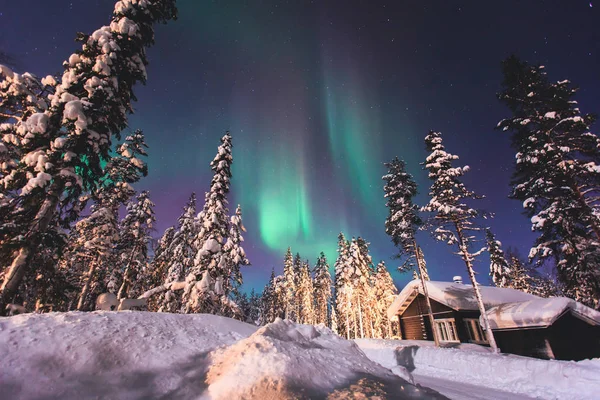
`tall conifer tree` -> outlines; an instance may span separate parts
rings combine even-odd
[[[492,332],[475,275],[473,265],[475,258],[482,250],[475,252],[471,250],[474,240],[473,232],[479,230],[475,225],[475,219],[481,216],[481,212],[466,205],[466,201],[481,198],[473,192],[468,190],[460,178],[470,169],[466,167],[453,167],[452,163],[459,157],[446,152],[444,147],[441,133],[432,131],[425,138],[426,147],[430,154],[425,161],[425,167],[429,172],[429,178],[433,181],[430,191],[430,202],[421,209],[432,214],[430,224],[435,227],[433,235],[436,240],[443,241],[450,245],[456,245],[460,256],[465,264],[470,279],[472,284],[484,325],[489,344],[495,353],[499,351]]]
[[[600,308],[600,140],[590,129],[596,118],[591,114],[582,114],[574,98],[577,91],[568,80],[550,82],[543,67],[530,65],[513,56],[503,62],[503,91],[497,96],[512,112],[512,117],[501,121],[497,127],[512,133],[512,144],[516,152],[516,163],[512,181],[513,189],[510,197],[523,202],[525,213],[531,220],[533,231],[540,233],[528,256],[540,264],[547,260],[555,260],[558,280],[563,284],[566,295],[591,307]]]

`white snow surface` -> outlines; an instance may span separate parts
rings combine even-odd
[[[551,325],[566,312],[570,312],[575,316],[593,325],[600,325],[600,312],[592,309],[571,299],[563,297],[554,297],[550,298],[540,298],[523,302],[511,303],[501,305],[493,307],[486,311],[491,325],[492,329],[508,329],[520,327],[547,327]]]
[[[429,389],[413,385],[366,357],[356,344],[341,338],[322,326],[314,327],[280,320],[261,328],[224,317],[201,314],[179,314],[136,312],[112,312],[99,311],[91,313],[78,312],[22,315],[0,319],[0,398],[13,399],[224,399],[353,398],[355,394],[392,399],[440,399],[444,397]]]
[[[412,374],[416,382],[428,385],[451,398],[460,399],[464,397],[451,395],[460,392],[460,385],[465,384],[489,388],[489,399],[511,398],[507,393],[515,394],[514,398],[523,398],[579,400],[597,399],[600,392],[600,359],[586,360],[577,362],[569,361],[544,360],[505,354],[493,354],[488,349],[475,345],[462,345],[456,348],[436,348],[432,342],[393,340],[362,339],[355,341],[368,357],[389,369],[397,365],[405,366]],[[455,387],[444,390],[449,380],[456,383]],[[441,379],[438,386],[436,379]],[[474,394],[471,398],[477,398]]]

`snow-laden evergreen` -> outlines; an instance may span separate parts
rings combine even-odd
[[[484,305],[475,275],[473,264],[476,256],[484,250],[474,251],[470,250],[476,238],[472,234],[480,229],[475,226],[476,219],[482,215],[479,211],[469,206],[466,202],[467,201],[481,198],[472,191],[468,190],[460,178],[469,170],[469,166],[461,167],[453,167],[453,161],[458,160],[458,156],[446,152],[444,147],[441,133],[432,131],[425,138],[426,148],[430,152],[424,164],[429,173],[429,177],[433,182],[429,192],[430,200],[426,206],[422,207],[422,211],[432,213],[428,223],[433,229],[432,233],[435,239],[457,247],[458,253],[464,262],[476,296],[488,340],[493,350],[498,351],[494,336],[490,328]]]
[[[3,160],[0,167],[0,228],[9,224],[16,224],[10,235],[1,239],[3,243],[9,241],[15,250],[9,263],[4,264],[3,281],[0,290],[0,308],[14,296],[28,268],[37,268],[31,262],[36,249],[59,211],[72,221],[80,212],[78,199],[81,193],[95,187],[102,174],[102,162],[108,160],[113,136],[118,136],[127,125],[127,115],[132,109],[133,85],[146,80],[146,48],[153,44],[154,36],[153,24],[173,19],[176,15],[175,0],[146,1],[122,0],[116,3],[110,24],[97,30],[90,35],[79,34],[77,40],[82,43],[82,48],[71,55],[64,65],[65,71],[59,80],[49,77],[37,83],[32,75],[27,76],[28,82],[21,85],[6,80],[15,80],[15,74],[6,67],[0,67],[2,82],[0,86],[2,101],[0,132],[4,143],[0,150]],[[21,212],[23,205],[29,207],[26,214]],[[35,95],[28,98],[32,90]],[[6,113],[6,106],[12,110]]]
[[[222,138],[215,157],[210,165],[213,172],[210,188],[206,194],[204,207],[198,216],[199,230],[195,243],[197,247],[197,251],[192,268],[185,278],[186,286],[183,296],[183,312],[205,312],[226,315],[233,315],[235,306],[225,291],[229,285],[225,283],[230,281],[228,252],[224,249],[229,233],[228,201],[227,196],[229,192],[231,175],[231,165],[233,161],[231,135],[227,132]]]
[[[374,337],[379,338],[391,338],[394,334],[392,323],[387,315],[387,310],[391,305],[398,293],[398,291],[388,270],[383,260],[376,266],[376,272],[374,276],[374,296],[376,303],[376,308],[374,324],[375,328],[375,333]]]
[[[284,297],[285,319],[296,321],[298,317],[297,312],[297,305],[298,301],[296,296],[297,288],[296,272],[294,266],[294,260],[292,255],[291,248],[288,247],[284,259],[284,266],[283,275],[285,295]]]
[[[173,249],[172,244],[175,234],[175,227],[171,226],[165,230],[161,238],[160,238],[154,251],[154,255],[150,267],[150,274],[148,284],[148,288],[156,287],[164,283],[167,275],[168,266],[172,259],[173,255]],[[155,296],[148,300],[147,306],[150,311],[158,311],[161,297]]]
[[[145,155],[145,146],[144,137],[142,131],[138,131],[127,137],[124,143],[118,147],[117,152],[105,166],[99,189],[92,194],[93,203],[90,214],[77,222],[71,234],[69,247],[65,253],[65,264],[70,273],[79,277],[81,289],[77,303],[77,310],[92,310],[96,295],[108,291],[116,294],[121,284],[122,276],[117,255],[117,247],[120,237],[120,233],[118,215],[120,207],[127,203],[135,193],[131,185],[147,174],[146,164],[138,158]]]
[[[317,260],[314,270],[314,324],[325,324],[326,326],[330,326],[329,308],[334,305],[331,304],[332,288],[332,281],[327,260],[325,255],[322,251]]]
[[[398,257],[405,257],[405,261],[401,269],[403,271],[411,270],[416,260],[417,245],[415,237],[417,229],[421,226],[422,222],[418,214],[418,207],[414,204],[413,200],[417,193],[417,186],[413,178],[406,170],[405,163],[396,157],[390,162],[384,164],[388,169],[388,173],[381,178],[385,181],[384,189],[386,201],[386,205],[389,214],[385,222],[386,233],[391,237],[392,241],[398,250]]]
[[[188,202],[184,208],[182,214],[178,219],[178,228],[170,242],[169,247],[164,249],[165,255],[161,257],[165,264],[166,275],[164,282],[165,285],[183,281],[188,272],[191,270],[196,252],[196,248],[194,244],[197,234],[197,228],[195,223],[196,207],[196,194],[192,193]],[[158,311],[167,312],[180,312],[182,308],[182,303],[181,294],[171,289],[167,289],[165,293],[161,294],[158,303]]]
[[[338,247],[337,251],[338,255],[335,264],[335,279],[334,283],[335,293],[335,311],[337,318],[337,323],[338,333],[344,336],[348,339],[351,337],[351,314],[354,306],[352,302],[353,290],[350,273],[350,260],[349,245],[343,233],[340,233],[338,237]]]
[[[118,299],[127,298],[135,298],[142,294],[145,290],[150,288],[152,272],[148,264],[148,246],[155,221],[154,204],[150,199],[148,191],[143,191],[131,202],[127,206],[127,214],[120,223],[119,229],[120,235],[116,250],[119,264],[123,270],[123,279],[117,295]]]
[[[490,229],[486,229],[487,250],[490,256],[490,274],[493,284],[498,287],[507,287],[510,271],[508,263],[501,248],[501,241],[496,240],[495,236]]]
[[[543,66],[531,66],[513,56],[503,62],[504,82],[499,98],[512,112],[512,117],[501,121],[497,127],[512,133],[512,144],[517,153],[511,198],[522,201],[525,213],[531,219],[532,230],[540,234],[528,255],[539,263],[549,260],[555,260],[558,280],[563,284],[566,295],[591,307],[600,308],[600,140],[590,129],[596,118],[591,114],[582,114],[574,97],[577,91],[568,80],[551,83]]]
[[[303,262],[300,269],[298,279],[297,296],[299,303],[299,318],[298,322],[304,324],[314,324],[314,288],[313,281],[311,276],[309,262],[307,261]]]
[[[246,231],[242,221],[242,215],[241,206],[238,204],[235,214],[230,219],[229,235],[223,249],[225,253],[227,262],[227,268],[225,272],[225,278],[223,282],[223,290],[227,295],[232,289],[236,290],[243,282],[240,266],[248,266],[250,263],[241,244],[244,240],[242,233]]]

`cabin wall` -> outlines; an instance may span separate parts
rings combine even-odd
[[[499,347],[502,353],[508,353],[544,359],[553,359],[554,357],[551,346],[547,340],[548,334],[547,329],[519,329],[517,330],[494,331],[494,336]]]
[[[413,301],[400,317],[400,322],[402,338],[409,340],[429,340],[433,341],[433,335],[427,309],[427,303],[425,297],[420,293]],[[431,305],[434,319],[447,318],[455,318],[455,311],[444,305],[431,299]]]
[[[573,360],[577,361],[589,358],[596,358],[600,357],[600,327],[591,325],[569,313],[567,313],[555,322],[551,327],[547,328],[548,339],[556,360]]]

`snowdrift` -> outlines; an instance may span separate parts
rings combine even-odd
[[[355,341],[368,357],[388,368],[393,368],[398,365],[402,365],[415,374],[478,385],[542,399],[598,399],[600,391],[600,359],[588,360],[576,362],[570,361],[549,361],[507,354],[497,355],[493,354],[487,349],[476,345],[462,344],[459,349],[441,348],[434,347],[432,342],[409,341],[361,339]]]
[[[331,333],[327,328],[300,325],[280,320],[261,328],[226,318],[210,315],[127,312],[115,312],[30,314],[0,319],[0,398],[13,399],[173,399],[259,399],[347,398],[357,393],[391,399],[435,399],[444,397],[431,390],[413,385],[366,357],[356,344]]]

